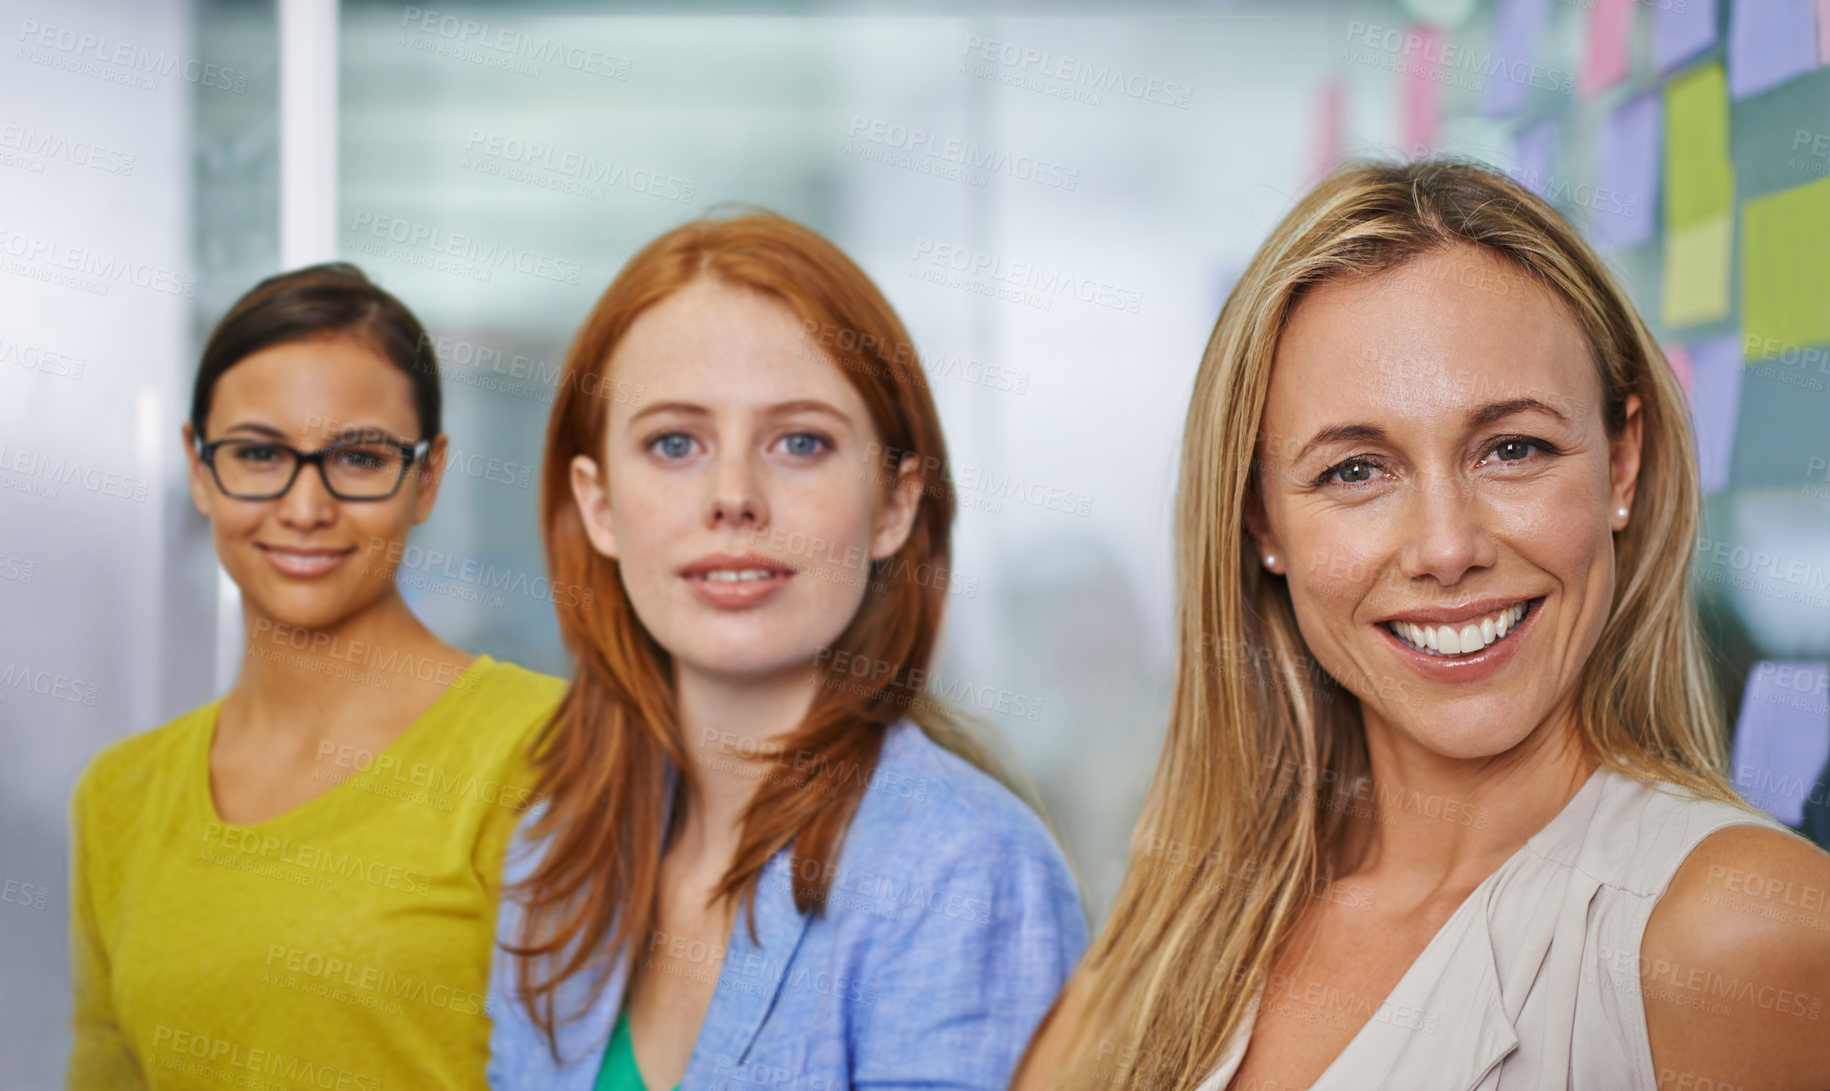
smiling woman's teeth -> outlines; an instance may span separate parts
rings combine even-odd
[[[715,582],[745,582],[749,581],[775,578],[777,574],[773,571],[761,569],[748,569],[746,570],[713,570],[705,572],[701,578]]]
[[[1457,626],[1427,626],[1400,620],[1388,621],[1387,626],[1399,639],[1425,653],[1442,656],[1461,655],[1479,651],[1505,637],[1516,627],[1528,609],[1528,603],[1522,602],[1495,614]]]

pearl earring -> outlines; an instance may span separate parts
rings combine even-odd
[[[1264,563],[1267,568],[1274,566],[1276,559],[1275,555],[1267,554],[1264,559]]]
[[[1623,520],[1627,518],[1629,513],[1628,509],[1625,507],[1621,507],[1616,509],[1616,517]]]

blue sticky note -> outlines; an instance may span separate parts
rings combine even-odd
[[[1530,72],[1537,55],[1541,33],[1547,21],[1552,0],[1500,0],[1488,51],[1492,73],[1485,76],[1481,109],[1487,116],[1498,117],[1515,115],[1526,105],[1530,89]]]
[[[1806,801],[1830,755],[1830,663],[1819,661],[1762,661],[1756,663],[1748,678],[1739,713],[1733,748],[1734,782],[1738,791],[1752,804],[1790,826],[1802,825]]]
[[[1816,18],[1813,0],[1740,0],[1732,5],[1728,49],[1728,75],[1731,97],[1738,100],[1766,91],[1815,68],[1818,64]]]
[[[1719,492],[1727,487],[1744,369],[1740,335],[1736,333],[1690,343],[1688,349],[1693,368],[1690,410],[1704,495]]]
[[[1714,45],[1717,39],[1717,0],[1688,0],[1684,3],[1658,6],[1650,10],[1653,27],[1653,52],[1656,65],[1660,72],[1669,72]]]
[[[1514,165],[1509,172],[1513,179],[1542,196],[1548,193],[1552,185],[1552,171],[1555,162],[1557,135],[1554,121],[1545,120],[1519,131],[1515,139]]]
[[[1592,232],[1602,246],[1619,248],[1637,245],[1653,237],[1655,197],[1662,160],[1660,142],[1662,116],[1662,93],[1654,91],[1639,95],[1612,111],[1604,121],[1598,153],[1597,183],[1592,204]]]

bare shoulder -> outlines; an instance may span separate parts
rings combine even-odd
[[[1048,1013],[1040,1023],[1019,1064],[1010,1091],[1042,1091],[1055,1085],[1057,1075],[1069,1049],[1079,1038],[1083,1026],[1089,972],[1084,965],[1072,974]]]
[[[1702,841],[1683,863],[1647,921],[1638,967],[1649,1036],[1659,1087],[1732,1086],[1814,1089],[1830,1087],[1830,855],[1796,835],[1762,826],[1738,825],[1719,830]]]

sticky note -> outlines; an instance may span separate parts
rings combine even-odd
[[[1443,32],[1431,23],[1412,23],[1407,32],[1407,41],[1421,41],[1412,65],[1401,79],[1401,138],[1412,155],[1423,155],[1437,146],[1441,116],[1440,97],[1441,84],[1436,72],[1437,63],[1431,59],[1440,56]]]
[[[1539,122],[1520,131],[1515,138],[1514,165],[1510,172],[1513,179],[1542,196],[1549,192],[1557,142],[1557,134],[1554,122],[1547,120]]]
[[[1661,346],[1666,358],[1687,401],[1692,397],[1692,387],[1694,367],[1687,348],[1682,343],[1669,343]]]
[[[1591,98],[1622,80],[1630,70],[1628,43],[1635,0],[1596,0],[1587,23],[1587,36],[1583,65],[1577,83],[1578,90],[1586,98]]]
[[[1339,80],[1330,80],[1323,88],[1318,100],[1314,128],[1315,144],[1312,156],[1311,177],[1318,180],[1340,163],[1345,110],[1345,91]]]
[[[1830,0],[1817,0],[1817,19],[1819,58],[1820,64],[1830,64]]]
[[[1652,237],[1656,187],[1661,164],[1659,147],[1662,100],[1658,92],[1649,92],[1634,98],[1612,111],[1603,122],[1597,153],[1597,180],[1592,207],[1592,231],[1597,242],[1607,247],[1625,247],[1641,244]]]
[[[1668,326],[1683,326],[1718,320],[1727,316],[1730,309],[1730,276],[1732,241],[1732,213],[1724,212],[1701,222],[1671,231],[1667,236],[1663,286],[1663,319]]]
[[[1813,0],[1741,0],[1731,5],[1728,49],[1730,90],[1737,100],[1761,93],[1816,67],[1819,62],[1817,17]]]
[[[1707,495],[1723,491],[1728,485],[1744,368],[1741,340],[1735,333],[1692,343],[1687,346],[1693,372],[1691,381],[1693,393],[1689,403],[1703,493]]]
[[[1653,54],[1658,70],[1667,73],[1715,44],[1717,37],[1717,0],[1687,0],[1683,3],[1655,6],[1650,11],[1653,29]],[[1830,0],[1819,1],[1830,5]]]
[[[1483,88],[1482,109],[1489,117],[1503,117],[1517,114],[1527,103],[1531,86],[1529,74],[1537,56],[1539,43],[1553,0],[1500,0],[1488,49],[1490,74],[1486,75]],[[1527,78],[1514,78],[1516,73]]]
[[[1806,660],[1761,660],[1754,665],[1744,690],[1733,743],[1734,784],[1745,799],[1780,821],[1795,827],[1803,822],[1805,804],[1830,756],[1830,663]]]
[[[1825,179],[1748,201],[1744,211],[1743,238],[1743,323],[1752,358],[1776,354],[1788,347],[1797,348],[1830,342],[1830,179]]]
[[[1709,63],[1670,81],[1665,90],[1664,125],[1665,129],[1664,152],[1665,218],[1668,233],[1733,211],[1733,168],[1729,157],[1728,102],[1724,70],[1719,63]]]

